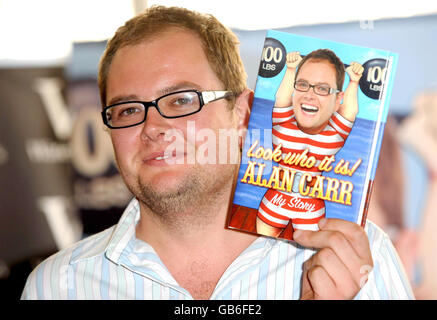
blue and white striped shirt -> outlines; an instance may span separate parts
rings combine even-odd
[[[45,260],[30,274],[22,295],[23,299],[193,299],[189,292],[180,286],[174,279],[151,246],[135,237],[135,226],[139,219],[139,203],[135,198],[129,204],[117,225],[81,241],[69,248],[61,251]],[[302,265],[315,251],[310,249],[301,247],[289,242],[260,236],[226,269],[209,299],[299,299],[301,287]],[[386,234],[369,220],[366,227],[374,262],[374,269],[370,273],[367,282],[354,299],[414,299],[413,293],[397,254]]]

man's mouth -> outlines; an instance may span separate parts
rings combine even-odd
[[[170,158],[170,155],[163,155],[165,156],[159,156],[152,159],[156,160],[164,160]]]
[[[185,156],[185,153],[179,153],[175,151],[171,152],[158,152],[150,154],[150,155],[143,159],[143,163],[154,166],[159,166],[171,164],[177,164],[181,161],[183,161],[183,157]]]
[[[313,113],[313,114],[318,112],[319,110],[319,108],[315,106],[306,104],[302,104],[301,107],[302,111],[306,112],[307,113]]]
[[[171,154],[163,152],[154,152],[145,158],[144,161],[160,160],[164,160],[172,156],[171,155]]]

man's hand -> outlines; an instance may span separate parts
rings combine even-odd
[[[303,264],[303,277],[301,295],[301,300],[318,299],[353,299],[365,282],[367,278],[367,273],[373,268],[373,262],[370,250],[368,239],[362,227],[353,222],[336,219],[322,219],[319,223],[320,231],[312,231],[296,230],[293,236],[294,240],[302,246],[321,249]]]
[[[363,74],[364,68],[362,65],[357,62],[352,62],[345,70],[348,74],[351,82],[358,82]]]
[[[299,52],[295,51],[291,52],[289,52],[286,57],[286,62],[287,68],[292,69],[296,69],[302,59]]]

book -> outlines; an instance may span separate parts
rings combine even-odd
[[[242,154],[232,206],[227,225],[229,228],[291,240],[295,229],[318,230],[318,221],[323,218],[337,218],[354,222],[364,227],[388,111],[398,58],[396,53],[277,31],[269,30],[264,43],[248,128],[242,149]]]

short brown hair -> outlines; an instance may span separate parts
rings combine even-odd
[[[239,41],[235,34],[229,29],[224,26],[214,17],[208,14],[203,14],[183,8],[175,7],[153,6],[142,13],[131,19],[118,29],[112,39],[110,39],[104,52],[99,65],[98,82],[100,93],[101,102],[104,108],[106,102],[107,78],[112,61],[117,51],[121,48],[125,46],[138,44],[149,38],[160,34],[173,27],[184,29],[193,32],[199,36],[206,56],[213,70],[226,89],[231,91],[238,95],[246,89],[246,75],[242,61],[238,49]]]
[[[320,49],[313,51],[304,57],[299,64],[296,73],[295,78],[296,80],[300,69],[303,65],[307,61],[311,60],[315,62],[322,61],[326,61],[334,66],[336,73],[336,84],[338,90],[342,91],[342,89],[345,77],[345,70],[343,62],[340,60],[334,52],[328,49]]]

